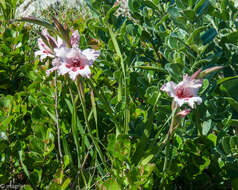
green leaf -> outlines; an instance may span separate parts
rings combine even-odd
[[[230,97],[224,97],[224,99],[228,101],[234,110],[236,110],[237,114],[238,112],[238,102],[232,98]]]
[[[220,89],[222,86],[222,89],[226,89],[225,90],[228,94],[229,95],[233,98],[236,99],[238,98],[238,78],[236,77],[235,77],[230,80],[223,81],[221,86]]]
[[[211,129],[212,120],[206,120],[208,121],[204,121],[202,125],[202,131],[203,135],[207,135]]]
[[[71,179],[69,178],[67,178],[63,183],[61,187],[62,190],[64,190],[70,185]]]
[[[115,50],[117,54],[120,58],[120,61],[123,74],[124,78],[126,76],[125,72],[125,68],[123,59],[119,46],[114,33],[113,34],[112,28],[108,25],[109,32],[114,46]]]
[[[230,139],[230,145],[232,153],[238,153],[238,135],[234,136],[233,135]]]
[[[216,135],[211,133],[211,134],[208,135],[208,139],[212,141],[214,145],[215,146],[216,146],[217,138],[217,136]]]
[[[161,68],[153,66],[134,66],[134,68],[138,68],[144,70],[149,70],[160,71],[164,72],[163,71]]]
[[[196,14],[194,10],[188,9],[187,10],[183,10],[183,12],[182,12],[185,17],[191,22],[194,22],[196,18]]]
[[[169,63],[167,64],[166,64],[165,68],[172,76],[174,78],[177,80],[179,80],[179,79],[182,75],[182,65],[178,64]]]
[[[57,33],[56,28],[55,29],[54,25],[51,24],[44,20],[31,16],[29,17],[22,17],[21,19],[13,20],[14,21],[28,22],[31,23],[43,26],[44,27],[45,27],[50,30]]]
[[[199,16],[203,14],[206,10],[210,4],[209,1],[210,0],[200,0],[196,5],[194,8],[194,10]]]
[[[187,41],[187,44],[190,45],[193,43],[194,43],[198,44],[201,40],[200,37],[200,33],[207,29],[207,26],[203,26],[196,28],[191,34]]]
[[[12,120],[15,116],[16,115],[12,115],[8,117],[0,123],[0,131],[6,131],[8,127],[11,127],[9,125]]]
[[[119,5],[112,7],[109,11],[108,10],[106,14],[105,21],[106,21],[110,23],[110,20],[111,18],[114,14],[119,8]]]
[[[148,0],[143,0],[145,1],[142,1],[144,5],[148,6],[149,7],[153,10],[158,10],[158,8],[153,2]]]
[[[223,43],[230,43],[236,45],[237,45],[238,39],[238,31],[234,31],[234,32],[228,34],[222,37],[221,42],[221,43],[225,44]]]
[[[141,165],[147,165],[151,160],[154,156],[153,154],[150,155],[146,157],[146,158],[141,161]]]
[[[33,188],[29,185],[24,185],[23,190],[33,190]]]
[[[217,31],[213,28],[211,28],[205,32],[201,37],[201,38],[203,45],[204,45],[210,42],[211,41],[216,37],[217,33]]]
[[[18,154],[20,159],[21,165],[23,169],[23,170],[30,181],[30,176],[26,166],[23,161],[22,154],[23,156],[23,151],[21,150],[17,152],[19,153]]]
[[[106,181],[101,185],[100,190],[108,189],[109,190],[109,189],[112,190],[121,190],[122,189],[118,183],[114,180],[112,179],[110,179]]]
[[[226,154],[230,154],[231,153],[230,146],[230,137],[226,136],[227,137],[223,137],[221,142],[222,142],[223,149]]]
[[[203,81],[203,85],[201,91],[200,89],[200,94],[202,94],[206,91],[209,86],[209,80],[208,79],[204,79]]]
[[[231,77],[226,77],[218,80],[217,83],[219,85],[227,81],[235,79],[238,79],[238,76],[233,76]]]
[[[172,49],[179,49],[177,50],[182,49],[185,47],[185,44],[181,42],[181,40],[179,38],[171,36],[169,36],[168,39],[167,44],[168,42],[168,46]]]

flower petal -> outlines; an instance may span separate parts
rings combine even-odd
[[[192,97],[190,98],[185,100],[185,102],[187,102],[191,108],[194,108],[195,101],[199,106],[202,102],[202,99],[199,97]]]
[[[93,49],[88,48],[90,49],[86,49],[82,51],[82,53],[85,57],[86,55],[86,57],[89,61],[89,63],[90,65],[94,63],[93,62],[97,59],[100,54],[100,51],[97,51]]]
[[[80,34],[79,36],[78,30],[77,30],[73,31],[73,32],[71,36],[71,44],[73,48],[78,48],[79,44]]]
[[[66,47],[62,47],[60,48],[54,48],[54,51],[57,57],[65,57],[65,56],[70,50],[70,49]]]
[[[91,73],[90,69],[88,65],[84,65],[86,66],[82,69],[80,69],[75,72],[71,70],[69,73],[71,79],[74,80],[75,80],[78,75],[82,75],[80,76],[90,78]]]
[[[66,47],[66,45],[64,41],[62,39],[62,37],[61,39],[58,35],[57,38],[57,46],[58,48],[62,47]]]
[[[70,70],[70,69],[65,66],[65,64],[60,64],[62,65],[58,66],[58,72],[60,75],[64,75],[72,70]]]
[[[160,90],[167,92],[170,97],[175,97],[175,93],[176,85],[174,82],[170,81],[171,82],[168,82],[160,88],[162,89]]]
[[[178,105],[180,107],[185,103],[185,99],[181,99],[175,96],[174,99],[174,100]]]

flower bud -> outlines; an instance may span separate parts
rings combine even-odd
[[[184,110],[183,110],[177,113],[177,116],[181,118],[182,118],[189,114],[191,111],[190,109],[186,109]]]
[[[198,78],[203,78],[207,75],[215,71],[216,71],[220,70],[224,68],[223,66],[214,66],[216,67],[212,67],[207,69],[203,71],[199,74]]]

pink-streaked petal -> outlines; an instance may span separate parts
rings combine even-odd
[[[167,92],[167,94],[171,97],[175,97],[175,93],[176,85],[174,82],[170,81],[171,82],[168,82],[161,87],[161,90]]]
[[[56,66],[52,68],[47,70],[46,73],[47,76],[49,76],[52,72],[57,70],[59,68]]]
[[[38,40],[38,45],[39,49],[41,49],[42,50],[46,48],[44,47],[48,47],[43,41],[40,37]]]
[[[52,60],[52,65],[55,66],[60,66],[61,64],[59,59],[56,58]]]
[[[83,77],[90,78],[91,74],[91,73],[90,69],[88,65],[87,65],[82,69],[80,69],[75,72],[71,71],[69,73],[71,79],[74,80],[75,80],[78,75],[81,75]]]
[[[47,30],[47,29],[44,28],[42,31],[42,35],[43,35],[47,38],[48,35],[49,37],[49,34]]]
[[[51,58],[55,57],[53,55],[48,53],[45,53],[41,50],[39,50],[35,52],[35,56],[40,56],[40,60],[42,61],[43,60],[47,57],[53,57]]]
[[[82,54],[88,59],[91,64],[99,57],[100,53],[101,52],[93,49],[86,49],[82,51]]]
[[[73,32],[71,36],[71,44],[73,48],[78,48],[79,44],[80,34],[79,36],[78,30],[77,30],[73,31]]]
[[[183,99],[177,98],[175,95],[174,100],[178,105],[180,108],[185,102],[185,100]]]
[[[186,109],[184,110],[183,110],[177,113],[177,116],[181,118],[182,118],[189,114],[191,111],[190,109]]]
[[[76,79],[79,74],[80,73],[76,72],[71,71],[70,70],[69,75],[72,80],[76,80]]]
[[[54,51],[57,57],[65,57],[65,56],[70,50],[71,49],[64,47],[60,47],[62,48],[54,48]]]
[[[65,50],[64,56],[65,58],[70,59],[72,58],[79,57],[81,52],[79,49],[73,48],[63,48],[65,49],[64,52]]]
[[[193,108],[194,108],[195,101],[199,106],[202,102],[202,99],[199,97],[192,97],[187,100],[186,101],[192,109]]]
[[[64,75],[72,70],[70,70],[70,69],[65,66],[65,64],[60,64],[62,65],[58,66],[58,72],[60,75]]]
[[[62,47],[66,47],[66,45],[64,41],[62,39],[62,37],[61,39],[58,35],[57,38],[57,46],[58,48]]]

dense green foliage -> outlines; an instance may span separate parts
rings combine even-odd
[[[37,48],[37,28],[20,21],[11,21],[17,2],[13,0],[0,1],[1,14],[0,42],[0,184],[21,184],[24,189],[106,189],[110,190],[127,189],[238,189],[238,183],[238,74],[238,12],[232,0],[128,0],[128,14],[118,14],[119,4],[112,0],[85,0],[90,11],[87,16],[73,9],[65,10],[63,15],[55,15],[53,9],[50,16],[43,12],[44,18],[36,23],[42,27],[52,25],[51,16],[55,16],[71,29],[80,30],[80,48],[85,49],[89,47],[100,50],[101,54],[93,66],[91,79],[80,78],[76,83],[67,77],[61,76],[56,79],[54,73],[47,77],[45,71],[51,67],[51,60],[41,61],[33,55]],[[165,93],[160,90],[161,86],[168,81],[180,82],[185,73],[192,74],[201,67],[203,71],[214,66],[224,66],[224,69],[205,75],[203,86],[199,93],[203,100],[202,104],[195,107],[188,116],[181,119],[180,124],[168,143],[164,143],[173,115],[171,108],[172,99]],[[58,139],[57,120],[60,127],[60,139]]]

